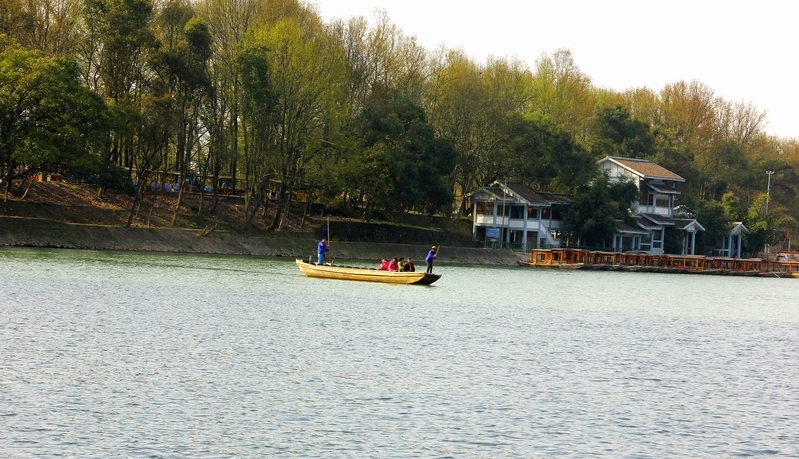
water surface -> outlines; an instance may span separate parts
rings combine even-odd
[[[292,260],[235,257],[17,249],[0,249],[0,457],[310,457],[717,457],[760,456],[799,457],[799,315],[796,280],[636,273],[591,272],[436,265],[443,278],[431,287],[392,285],[312,279],[301,276]]]

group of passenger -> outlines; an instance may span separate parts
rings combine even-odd
[[[394,257],[391,260],[383,258],[378,269],[393,272],[415,272],[415,267],[410,257],[406,259]],[[435,246],[430,249],[425,259],[427,266],[426,273],[432,273],[433,267],[433,262],[436,258],[438,249]]]
[[[394,257],[389,260],[385,258],[381,260],[381,263],[378,269],[391,272],[415,272],[415,267],[410,257],[406,258],[408,259]]]
[[[415,267],[410,256],[407,259],[394,257],[390,259],[382,259],[381,263],[378,269],[391,272],[415,272]],[[328,251],[330,246],[327,237],[327,230],[323,230],[323,236],[317,246],[317,264],[321,265],[325,264]],[[432,273],[433,267],[433,261],[437,258],[438,248],[434,246],[429,251],[425,259],[427,266],[426,273]]]

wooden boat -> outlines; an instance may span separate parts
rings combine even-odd
[[[324,264],[326,265],[319,265],[315,263],[297,259],[296,263],[302,273],[310,277],[345,280],[367,281],[400,284],[429,285],[440,279],[441,275],[437,274],[429,274],[422,272],[392,272],[375,269],[343,266]]]

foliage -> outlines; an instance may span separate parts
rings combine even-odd
[[[80,84],[77,65],[73,60],[66,58],[51,58],[42,56],[39,52],[26,50],[11,40],[3,38],[0,48],[0,169],[5,180],[30,170],[46,170],[83,176],[99,174],[98,150],[103,144],[110,124],[108,108],[100,97]]]
[[[683,251],[683,233],[673,226],[666,226],[664,229],[664,253],[671,254],[681,254]]]
[[[630,182],[620,182],[610,183],[606,175],[600,175],[590,183],[578,186],[572,198],[572,203],[563,219],[565,239],[572,245],[592,247],[604,247],[616,230],[618,221],[625,221],[631,224],[629,207],[632,202],[638,198],[638,191],[635,185]]]
[[[461,51],[441,47],[430,52],[392,23],[386,12],[378,12],[373,20],[351,18],[325,23],[313,6],[298,1],[234,0],[167,1],[139,0],[10,0],[5,3],[0,29],[21,44],[13,48],[3,38],[4,86],[0,90],[6,125],[2,129],[2,172],[40,166],[87,171],[114,184],[117,172],[125,169],[143,182],[151,174],[198,172],[206,181],[225,176],[247,190],[247,209],[254,215],[249,199],[262,197],[266,176],[281,180],[280,206],[287,211],[298,192],[326,202],[370,202],[374,210],[397,216],[409,210],[450,215],[456,204],[465,212],[463,196],[495,180],[511,179],[540,190],[572,192],[591,179],[596,159],[609,155],[649,159],[683,177],[682,200],[697,203],[722,201],[730,219],[746,217],[774,240],[799,217],[799,142],[766,135],[766,113],[747,103],[726,101],[700,81],[677,81],[658,89],[634,88],[621,92],[595,86],[566,49],[541,56],[531,65],[517,59],[493,57],[478,63]],[[57,104],[70,109],[33,125],[19,110],[31,106],[33,115],[58,112]],[[49,87],[22,93],[15,106],[10,87],[38,82]],[[767,187],[767,171],[772,171],[769,212],[767,216],[760,195]],[[15,58],[24,70],[14,80]]]
[[[697,234],[697,249],[696,253],[703,253],[709,248],[713,247],[728,234],[729,226],[732,220],[726,206],[723,203],[715,201],[699,201],[694,213],[691,216],[697,220],[706,230]]]
[[[616,156],[635,158],[644,158],[648,159],[654,156],[656,139],[649,124],[643,121],[633,118],[627,108],[618,104],[613,106],[601,105],[596,108],[592,124],[593,143],[591,147],[595,157]]]
[[[367,214],[378,210],[394,215],[413,209],[432,214],[450,204],[453,198],[445,179],[454,166],[455,153],[451,143],[435,137],[433,127],[426,121],[425,112],[408,98],[390,89],[374,90],[361,113],[356,126],[362,142],[362,149],[343,170],[342,179],[352,184],[351,194],[367,196]]]
[[[585,183],[595,175],[596,168],[590,153],[574,141],[573,137],[563,129],[544,119],[525,119],[520,116],[508,115],[506,122],[508,136],[504,144],[509,151],[508,157],[513,158],[509,177],[534,189],[568,192],[572,192],[581,184]]]

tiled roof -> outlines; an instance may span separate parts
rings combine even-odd
[[[492,184],[492,189],[496,187],[499,191],[499,195],[503,194],[501,187],[504,186],[508,193],[520,198],[530,205],[537,205],[546,206],[554,204],[567,204],[571,203],[571,199],[568,195],[556,193],[542,192],[536,192],[516,182],[503,182],[497,181]]]
[[[676,189],[672,183],[660,184],[656,184],[648,183],[647,186],[656,192],[666,194],[680,194],[680,192]]]
[[[560,193],[544,192],[537,192],[541,197],[549,201],[550,204],[571,204],[572,201],[571,196],[564,194]]]
[[[705,229],[697,220],[688,218],[689,219],[672,219],[677,228],[682,230],[685,229],[692,224],[696,224],[700,231],[704,231]]]
[[[688,218],[670,218],[662,215],[649,213],[643,213],[635,217],[637,220],[640,227],[647,228],[646,224],[647,220],[662,226],[669,225],[669,226],[673,225],[677,227],[677,229],[684,230],[692,224],[695,224],[699,230],[704,231],[705,229],[696,219]]]
[[[618,233],[629,234],[641,234],[645,235],[649,233],[639,228],[634,227],[621,220],[616,220],[616,230]]]
[[[653,229],[657,229],[661,226],[639,215],[635,215],[637,216],[633,216],[633,217],[636,221],[639,227],[650,230]]]
[[[609,156],[606,158],[616,163],[645,178],[657,178],[684,182],[685,180],[680,176],[648,160],[641,159],[627,158]]]
[[[673,225],[674,223],[671,218],[666,216],[657,214],[649,213],[643,213],[639,215],[655,223],[662,225]]]
[[[750,232],[747,227],[742,223],[744,222],[732,222],[727,226],[727,230],[730,232],[735,232],[735,234],[750,234]]]

